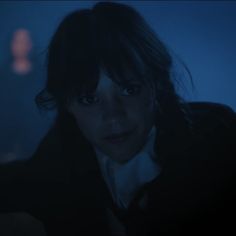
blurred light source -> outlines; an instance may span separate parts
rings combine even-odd
[[[20,28],[14,32],[11,43],[11,51],[13,58],[12,68],[15,73],[20,74],[26,74],[30,72],[32,65],[29,58],[29,55],[33,46],[31,38],[29,31],[23,28]]]

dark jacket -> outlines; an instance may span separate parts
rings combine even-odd
[[[128,235],[194,235],[205,234],[212,235],[219,233],[226,235],[230,232],[236,233],[235,225],[236,195],[235,187],[236,179],[236,154],[235,149],[236,141],[236,117],[234,112],[226,106],[212,103],[190,103],[192,126],[191,132],[181,132],[171,129],[164,133],[157,136],[155,148],[162,171],[157,178],[143,187],[130,205],[129,209],[124,211],[116,207],[113,201],[99,170],[94,151],[88,144],[73,139],[66,146],[63,140],[61,130],[55,125],[43,140],[33,158],[25,162],[12,163],[0,167],[0,182],[1,186],[0,203],[0,212],[26,211],[43,222],[49,235],[110,235],[106,209],[110,208],[126,227]],[[141,209],[138,204],[138,199],[145,192],[148,197],[147,208]]]

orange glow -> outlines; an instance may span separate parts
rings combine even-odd
[[[11,44],[11,49],[13,57],[18,58],[27,57],[32,48],[32,43],[29,31],[25,29],[19,29],[14,32]]]
[[[13,35],[11,43],[11,52],[13,57],[13,61],[12,68],[15,73],[20,74],[26,74],[29,72],[30,72],[32,66],[28,56],[32,48],[32,42],[29,31],[25,29],[21,28],[21,29],[16,30]]]

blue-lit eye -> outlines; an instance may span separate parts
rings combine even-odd
[[[122,95],[127,96],[137,95],[140,91],[141,90],[141,86],[137,84],[133,85],[129,85],[123,88],[122,89]]]
[[[98,103],[99,100],[98,97],[97,97],[93,95],[83,95],[79,97],[78,100],[79,103],[85,105],[92,105]]]

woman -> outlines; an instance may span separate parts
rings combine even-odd
[[[100,2],[90,9],[76,11],[68,15],[59,26],[50,43],[48,53],[48,74],[46,87],[36,98],[38,105],[43,108],[57,110],[57,118],[54,125],[47,135],[30,161],[3,167],[1,171],[4,189],[2,210],[26,211],[43,222],[48,235],[164,235],[168,234],[183,235],[206,233],[226,232],[233,229],[233,221],[226,214],[230,208],[233,213],[235,174],[235,167],[233,137],[235,133],[235,113],[229,108],[222,105],[206,103],[185,103],[176,93],[170,73],[172,59],[166,47],[150,28],[142,17],[131,7],[119,3]]]

